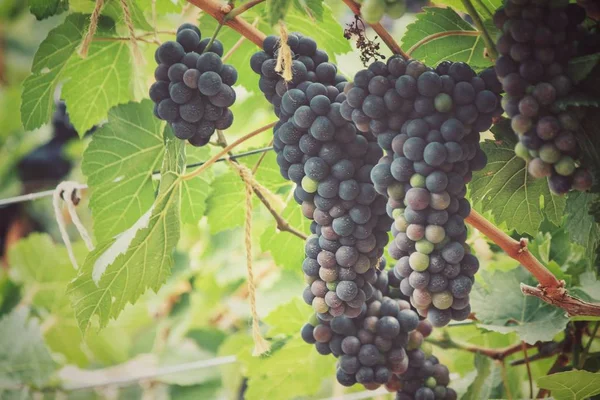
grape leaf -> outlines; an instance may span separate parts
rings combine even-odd
[[[74,53],[81,41],[88,19],[82,14],[70,14],[62,24],[50,31],[48,35],[40,45],[35,55],[32,67],[32,75],[27,78],[23,84],[21,115],[23,125],[26,130],[32,130],[47,122],[50,118],[54,104],[53,100],[54,94],[54,89],[62,77],[68,60]]]
[[[296,271],[300,271],[305,257],[303,241],[298,237],[288,232],[279,231],[272,223],[263,233],[260,238],[260,243],[262,251],[269,251],[277,265],[289,270]],[[282,216],[291,226],[304,233],[309,232],[310,225],[310,221],[302,215],[301,207],[294,202],[290,202],[281,214]]]
[[[181,220],[186,223],[197,224],[204,214],[206,207],[206,202],[212,190],[212,186],[213,175],[211,169],[205,171],[200,175],[190,180],[186,180],[182,181],[182,193],[181,216]],[[209,158],[210,153],[207,147],[197,148],[186,149],[186,157],[188,164],[203,161]]]
[[[503,0],[483,0],[479,1],[472,2],[479,15],[485,20],[491,20],[496,9],[500,8],[503,4]],[[468,11],[465,6],[462,0],[439,0],[434,2],[436,4],[442,4],[452,8],[458,11],[468,14]]]
[[[277,24],[280,20],[284,20],[285,17],[290,7],[292,0],[267,0],[266,3],[267,7],[267,11],[268,21],[271,25]]]
[[[231,170],[216,178],[212,186],[212,192],[208,198],[207,203],[207,215],[211,233],[213,234],[240,226],[244,223],[245,213],[245,186],[238,173]]]
[[[465,21],[452,8],[438,8],[426,7],[424,13],[417,14],[417,20],[408,26],[405,34],[402,39],[402,47],[407,50],[428,38],[432,40],[422,44],[412,52],[411,56],[433,66],[445,60],[466,62],[475,68],[482,68],[492,65],[491,61],[484,57],[485,44],[481,35],[469,35],[478,33],[470,24]],[[440,35],[440,37],[432,38],[433,35]]]
[[[174,138],[170,130],[166,130],[166,148],[157,197],[152,206],[127,230],[114,239],[101,243],[88,256],[76,279],[69,284],[69,292],[79,327],[85,333],[90,326],[93,315],[98,315],[100,328],[105,327],[110,318],[116,318],[128,303],[133,303],[149,288],[157,291],[170,273],[173,262],[172,253],[179,239],[180,231],[180,212],[181,192],[180,175],[184,169],[185,161],[184,142]]]
[[[30,11],[38,20],[42,20],[49,17],[56,15],[68,10],[69,6],[68,0],[29,0]]]
[[[474,365],[476,373],[475,379],[469,386],[466,393],[461,398],[461,400],[469,400],[490,399],[495,397],[491,394],[497,386],[502,384],[502,379],[500,366],[492,361],[489,357],[480,354],[476,354],[474,358]]]
[[[135,27],[147,31],[152,31],[153,27],[148,22],[145,17],[142,9],[140,8],[135,0],[126,0],[129,7],[132,20]],[[102,15],[109,17],[115,21],[124,22],[123,10],[121,5],[120,0],[106,0],[102,10]],[[95,5],[95,0],[69,0],[71,9],[76,12],[90,14],[93,12]],[[156,2],[159,3],[169,0],[160,0]]]
[[[575,93],[568,95],[557,100],[554,104],[559,110],[563,111],[570,107],[600,107],[600,98],[585,93],[579,92],[575,92]]]
[[[600,60],[600,53],[597,53],[588,55],[574,58],[569,60],[567,73],[573,82],[577,84],[586,78],[591,72]]]
[[[589,398],[600,393],[600,373],[594,373],[582,370],[575,371],[561,372],[546,376],[539,377],[536,382],[540,388],[549,389],[552,393],[552,397],[558,400],[580,400]]]
[[[314,347],[306,345],[300,337],[296,336],[288,341],[283,347],[268,358],[260,359],[254,359],[253,367],[247,368],[248,376],[248,388],[244,397],[249,400],[275,399],[284,400],[316,394],[319,390],[323,379],[333,374],[335,359],[331,357],[323,357],[317,353]]]
[[[505,222],[509,227],[520,233],[527,233],[535,235],[545,215],[552,222],[559,225],[562,219],[565,205],[565,198],[558,196],[554,196],[550,193],[546,180],[535,180],[527,174],[525,161],[516,156],[513,149],[514,144],[506,141],[488,141],[482,142],[482,147],[488,158],[488,164],[483,170],[474,173],[470,188],[471,198],[477,209],[482,212],[490,211],[497,223]],[[544,203],[543,209],[540,204],[543,197]]]
[[[90,202],[94,223],[94,233],[97,240],[101,242],[113,237],[129,227],[143,215],[154,201],[154,189],[152,183],[152,172],[158,169],[164,153],[163,138],[164,123],[153,116],[151,101],[147,100],[140,103],[130,103],[113,108],[109,113],[108,122],[92,134],[92,139],[83,156],[82,170],[92,191]]]
[[[571,240],[583,246],[586,250],[586,256],[592,266],[594,262],[596,249],[600,243],[600,225],[595,221],[593,216],[589,214],[589,206],[597,199],[598,195],[596,194],[573,191],[567,195],[567,199],[565,211],[567,215],[565,225],[566,231],[570,234]]]
[[[294,6],[298,10],[307,14],[311,19],[319,21],[323,20],[324,5],[323,0],[294,0]]]
[[[508,271],[489,274],[484,271],[480,272],[486,285],[477,283],[471,297],[471,304],[474,312],[480,322],[479,327],[502,333],[516,332],[520,338],[528,343],[533,344],[538,341],[550,341],[557,334],[563,330],[568,322],[565,312],[561,309],[546,303],[536,297],[524,295],[520,290],[520,282],[534,286],[537,281],[522,267]]]
[[[27,385],[41,386],[47,383],[56,369],[56,365],[43,341],[39,325],[35,319],[28,319],[28,309],[21,307],[0,319],[0,387]]]
[[[129,45],[127,41],[116,41],[112,42],[92,42],[88,56],[84,59],[75,56],[70,59],[65,67],[65,75],[69,77],[62,90],[62,96],[67,105],[71,122],[81,136],[96,124],[105,118],[110,108],[119,104],[126,103],[133,98],[133,91],[130,84],[133,74]]]
[[[155,1],[151,0],[135,0],[141,10],[151,10],[154,2],[155,4],[157,14],[167,14],[180,13],[182,8],[182,2],[179,0],[159,0]]]
[[[289,302],[281,305],[271,312],[262,320],[270,326],[268,333],[268,335],[272,337],[278,335],[282,335],[291,336],[297,334],[313,313],[312,307],[307,306],[300,298],[296,297]]]

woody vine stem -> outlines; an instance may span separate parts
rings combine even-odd
[[[564,287],[564,282],[559,280],[538,260],[527,250],[527,239],[515,240],[509,236],[477,212],[473,210],[466,220],[471,226],[477,229],[500,247],[512,258],[516,260],[528,270],[540,283],[536,288],[521,283],[521,289],[524,294],[537,297],[548,303],[564,309],[569,316],[583,315],[590,316],[600,316],[600,304],[592,304],[570,296],[568,292]],[[266,35],[239,16],[251,7],[246,7],[242,10],[237,9],[233,15],[228,15],[232,10],[231,6],[224,5],[218,0],[188,0],[188,2],[198,7],[222,24],[230,27],[261,48]],[[379,24],[370,25],[381,39],[394,53],[408,57],[389,33]],[[354,0],[342,0],[357,15],[360,11],[360,7]],[[252,1],[252,6],[261,3],[261,1]],[[193,176],[197,175],[198,171],[194,172]],[[479,33],[485,35],[487,31]]]

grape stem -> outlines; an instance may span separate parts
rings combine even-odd
[[[446,333],[442,339],[427,338],[426,341],[434,345],[443,349],[455,349],[462,350],[477,354],[481,354],[495,360],[502,361],[509,356],[519,352],[523,350],[523,344],[520,342],[516,344],[502,348],[491,348],[479,346],[467,343],[458,342],[450,338],[451,337]],[[534,345],[525,344],[528,348],[532,348],[536,346]]]
[[[462,0],[462,2],[471,18],[472,18],[474,23],[477,28],[482,34],[484,42],[485,42],[489,57],[493,60],[495,60],[499,57],[495,45],[495,43],[491,37],[477,11],[473,5],[470,0]]]
[[[389,48],[394,54],[399,54],[408,59],[409,57],[407,53],[403,51],[403,50],[390,34],[379,22],[375,24],[370,24],[371,28],[377,33],[382,40]],[[353,0],[342,0],[350,9],[355,15],[360,16],[360,5]]]
[[[513,239],[473,209],[470,214],[465,221],[480,231],[500,247],[512,258],[516,260],[532,274],[539,282],[538,287],[534,287],[521,283],[521,291],[526,295],[535,296],[548,303],[561,308],[565,310],[569,316],[583,315],[590,316],[600,316],[600,304],[592,304],[570,296],[564,287],[565,281],[560,281],[538,260],[527,250],[527,239],[522,239],[519,241]]]
[[[482,34],[476,30],[469,31],[461,30],[455,30],[453,31],[448,31],[440,32],[427,36],[420,40],[416,43],[406,52],[409,57],[411,56],[413,52],[423,45],[435,40],[441,38],[449,36],[479,36]]]
[[[245,12],[251,8],[265,1],[266,0],[251,0],[239,6],[234,8],[225,15],[223,20],[226,22],[231,20],[241,14]]]
[[[237,139],[237,140],[228,145],[208,160],[201,166],[196,170],[181,177],[182,180],[188,180],[193,178],[199,175],[207,169],[234,148],[242,143],[263,132],[274,127],[277,122],[273,122],[266,125]]]
[[[261,48],[266,35],[241,18],[238,15],[226,20],[227,14],[232,11],[228,6],[224,6],[217,0],[188,0],[188,2],[203,10],[217,20],[218,23],[229,26],[241,34]]]

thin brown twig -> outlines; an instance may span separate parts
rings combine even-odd
[[[223,9],[223,5],[217,0],[188,0],[188,2],[203,10],[217,20],[218,22],[228,26],[235,30],[260,47],[261,47],[266,35],[238,16],[225,20],[227,14]]]
[[[508,400],[512,400],[512,396],[511,391],[509,385],[507,373],[506,368],[506,366],[503,359],[500,361],[502,379],[506,394]]]
[[[555,373],[559,372],[568,364],[569,360],[568,356],[564,354],[560,354],[557,358],[552,366],[549,370],[547,374],[547,375],[551,375]],[[537,394],[536,398],[543,398],[548,395],[550,391],[546,389],[540,389]]]
[[[267,154],[266,152],[263,152],[252,169],[253,174],[257,174],[256,173],[261,164],[265,158]],[[269,142],[268,146],[272,146],[274,141],[273,139]]]
[[[251,8],[265,1],[266,0],[251,0],[239,6],[232,9],[232,10],[228,12],[226,16],[224,17],[225,21],[228,21],[241,14],[245,12]]]
[[[600,327],[600,321],[597,321],[594,326],[594,328],[590,335],[589,339],[580,357],[580,362],[578,367],[579,369],[583,369],[588,354],[590,350],[591,346],[596,334],[598,331]]]
[[[488,54],[492,60],[496,60],[498,57],[498,53],[495,46],[495,43],[474,6],[473,5],[470,0],[462,0],[462,2],[472,19],[474,24],[481,33],[487,49]]]
[[[131,37],[94,37],[92,42],[101,42],[120,41],[131,41]],[[152,39],[147,39],[143,36],[139,36],[135,38],[138,41],[151,44],[160,44],[160,42],[156,42],[156,40]]]
[[[431,338],[425,339],[430,343],[444,349],[457,349],[483,355],[493,359],[501,361],[513,354],[514,354],[522,350],[522,344],[520,343],[502,348],[489,348],[467,343],[457,342],[446,335],[444,339],[440,340]],[[533,345],[526,344],[530,348],[535,346]]]
[[[527,351],[527,346],[526,342],[522,341],[521,343],[522,345],[522,349],[524,356],[525,363],[527,371],[529,383],[530,393],[530,398],[533,398],[533,382],[531,368],[529,359]]]
[[[227,53],[223,56],[222,61],[225,62],[233,55],[235,51],[239,49],[244,42],[246,41],[246,37],[242,35],[235,44],[231,47]],[[257,17],[253,22],[251,26],[256,27],[259,20]]]
[[[416,51],[419,47],[425,44],[435,40],[441,38],[449,36],[480,36],[481,34],[480,32],[475,30],[471,31],[457,30],[452,31],[445,31],[426,36],[413,45],[406,53],[409,58],[415,50]]]
[[[382,40],[390,49],[394,54],[399,54],[406,58],[409,58],[408,54],[406,53],[384,27],[379,23],[374,24],[370,24],[371,28],[375,31]],[[353,0],[342,0],[351,10],[355,15],[360,15],[360,5]]]
[[[263,132],[275,126],[276,122],[271,123],[266,125],[237,139],[237,140],[228,145],[208,160],[200,167],[196,170],[190,173],[183,176],[182,179],[187,180],[191,179],[199,175],[218,160],[220,158],[227,154],[230,151],[242,143]]]

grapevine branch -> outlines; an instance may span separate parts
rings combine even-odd
[[[504,348],[491,348],[483,347],[467,343],[458,342],[453,340],[446,334],[442,340],[438,339],[428,338],[425,340],[434,345],[443,349],[457,349],[466,351],[477,354],[481,354],[495,360],[501,361],[510,356],[523,350],[523,345],[521,342]],[[529,348],[536,347],[533,345],[525,345]]]
[[[487,50],[489,55],[492,60],[496,60],[498,58],[498,54],[493,40],[477,11],[473,5],[470,0],[462,0],[463,4],[467,10],[477,28],[482,34],[483,39],[486,45]]]
[[[408,54],[404,52],[397,42],[394,39],[380,23],[370,24],[371,27],[394,54],[399,54],[406,58],[409,58]],[[360,15],[360,5],[353,0],[342,0],[351,10],[355,15]]]
[[[600,304],[592,304],[570,296],[564,287],[565,282],[559,280],[538,260],[527,250],[527,239],[518,240],[513,239],[474,210],[473,209],[465,221],[484,234],[500,247],[512,258],[516,260],[528,270],[539,282],[538,287],[521,284],[521,289],[524,294],[537,297],[546,302],[561,308],[567,312],[569,316],[581,315],[594,316],[600,316]]]

